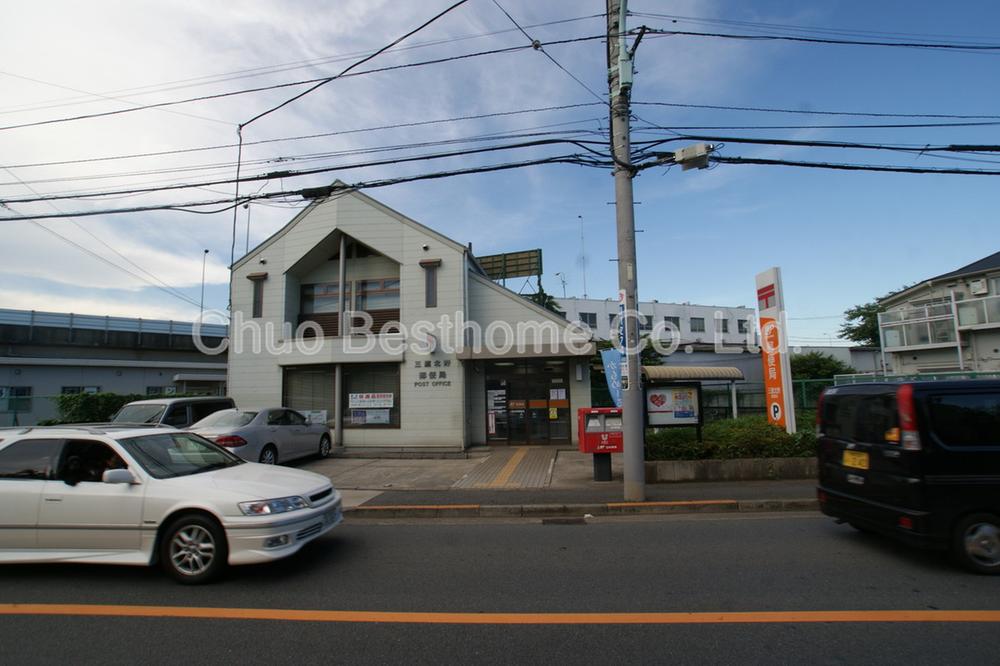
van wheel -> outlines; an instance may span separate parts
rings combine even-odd
[[[324,458],[329,457],[331,450],[331,441],[329,435],[325,434],[320,438],[319,453],[319,457]]]
[[[259,458],[259,463],[264,464],[272,465],[277,464],[278,458],[276,448],[272,445],[268,444],[262,451]]]
[[[976,513],[968,516],[959,522],[955,529],[953,540],[953,554],[961,565],[971,571],[982,574],[1000,574],[1000,518],[994,514],[984,513]]]
[[[848,524],[857,531],[864,534],[874,534],[874,531],[871,529],[858,523],[849,521]]]
[[[183,584],[199,584],[208,582],[220,575],[227,565],[228,557],[228,546],[224,531],[215,520],[203,515],[189,515],[181,517],[169,524],[164,531],[160,540],[160,562],[168,574],[177,581]]]

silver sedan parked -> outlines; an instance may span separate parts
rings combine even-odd
[[[189,427],[191,431],[220,445],[247,461],[274,464],[312,455],[326,456],[330,453],[331,441],[329,429],[325,423],[311,423],[299,412],[285,408],[268,408],[257,411],[230,409],[217,411]]]

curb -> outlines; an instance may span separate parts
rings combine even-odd
[[[605,516],[704,513],[747,513],[819,510],[817,499],[732,500],[715,500],[634,502],[559,504],[501,505],[460,504],[452,505],[388,505],[360,506],[344,509],[346,518],[375,519],[404,518],[499,518],[569,516]]]

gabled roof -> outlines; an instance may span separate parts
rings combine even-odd
[[[884,303],[897,300],[901,297],[909,295],[913,291],[923,287],[929,287],[941,282],[978,274],[993,270],[1000,270],[1000,252],[996,252],[960,268],[925,280],[880,299],[879,302]]]
[[[1000,269],[1000,251],[971,263],[956,270],[931,278],[930,281],[934,282],[987,271],[995,269]]]
[[[332,185],[344,188],[327,197],[314,200],[297,214],[285,225],[241,258],[236,260],[230,270],[235,270],[247,262],[289,231],[316,207],[321,205],[329,199],[344,196],[352,196],[382,211],[400,222],[434,238],[460,252],[468,252],[469,248],[446,236],[408,217],[355,189],[350,189],[347,184],[337,179]],[[478,261],[473,263],[478,269]]]

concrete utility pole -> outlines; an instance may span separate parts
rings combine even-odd
[[[624,453],[624,500],[629,501],[645,501],[643,397],[640,381],[641,376],[638,328],[635,233],[632,180],[635,173],[630,161],[630,96],[632,81],[632,67],[631,56],[626,46],[626,0],[607,0],[608,42],[608,73],[611,109],[611,149],[614,160],[618,255],[619,289],[624,292],[625,313],[624,366],[622,370],[622,398]]]

